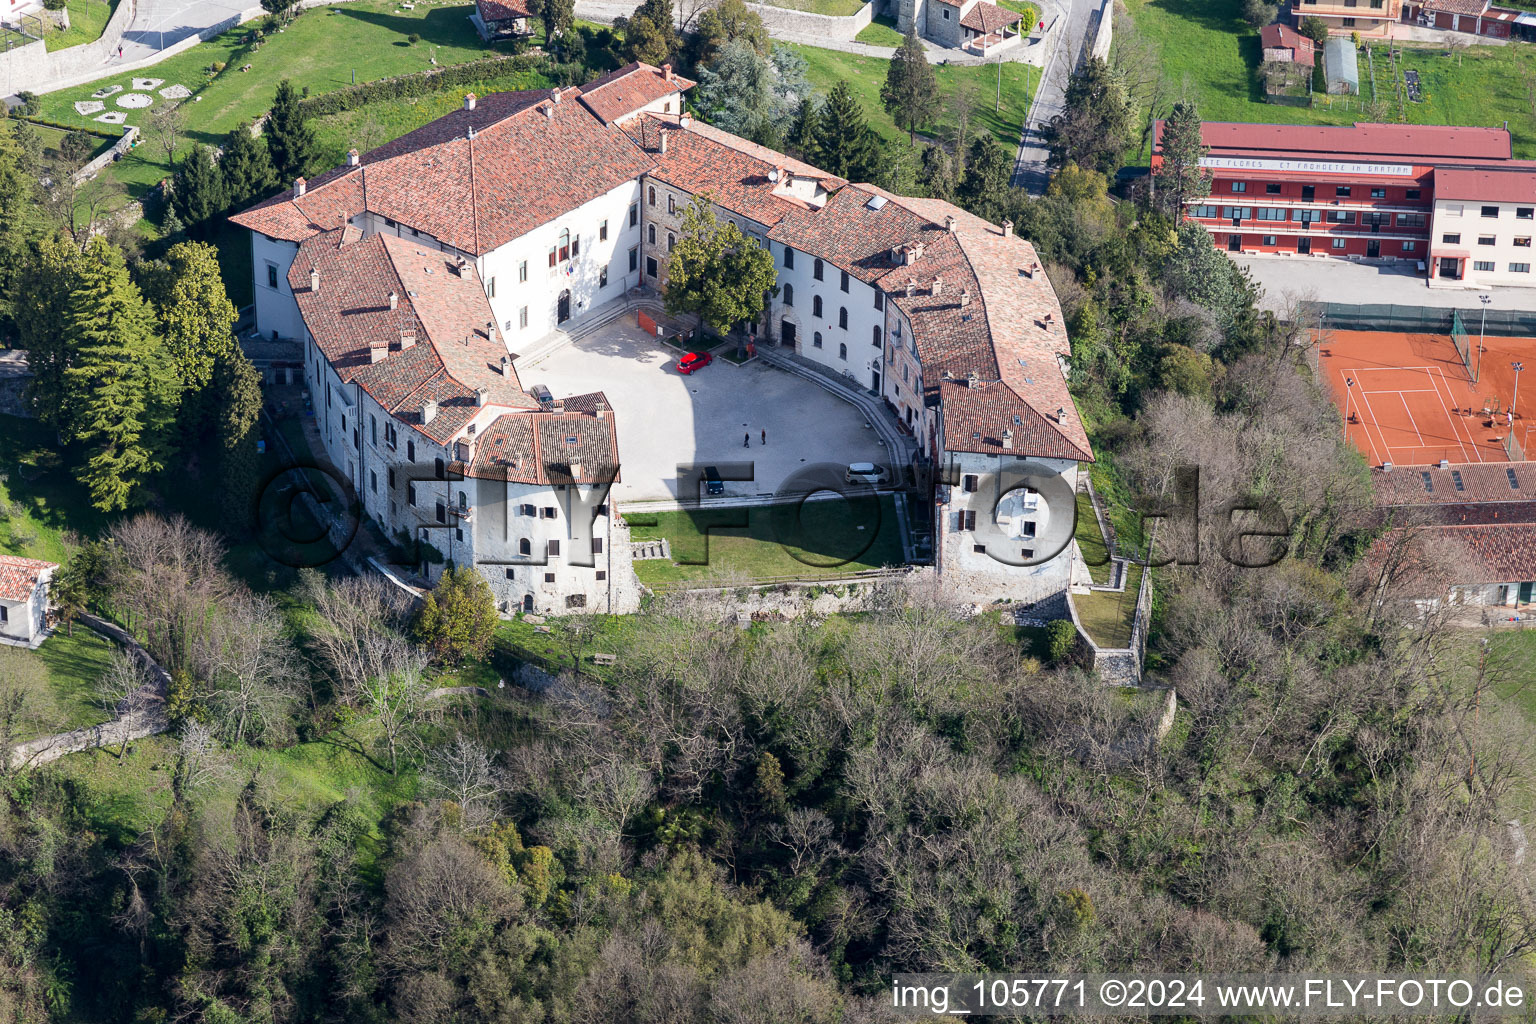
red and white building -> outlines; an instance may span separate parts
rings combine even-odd
[[[1529,225],[1536,202],[1536,163],[1512,160],[1509,132],[1495,128],[1372,124],[1321,126],[1205,122],[1201,134],[1208,151],[1201,164],[1215,172],[1210,196],[1187,203],[1185,216],[1208,228],[1216,245],[1234,254],[1416,262],[1433,285],[1530,284],[1529,263],[1515,257],[1528,251],[1532,232],[1521,235],[1517,229]],[[1467,208],[1475,209],[1477,223],[1465,229],[1449,220],[1465,217]],[[1153,167],[1161,166],[1161,123],[1157,124]]]

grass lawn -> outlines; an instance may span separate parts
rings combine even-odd
[[[1129,644],[1136,600],[1144,569],[1143,565],[1127,564],[1127,580],[1124,592],[1095,591],[1085,595],[1073,595],[1072,599],[1083,627],[1096,644],[1105,648],[1123,648]]]
[[[68,0],[67,7],[71,26],[66,30],[51,32],[45,37],[45,46],[49,52],[92,42],[100,38],[120,0]]]
[[[1021,32],[1026,36],[1035,30],[1040,20],[1038,8],[1032,4],[1018,0],[997,0],[999,6],[1019,13],[1024,16],[1019,25]]]
[[[903,43],[903,34],[897,29],[895,18],[885,15],[875,15],[871,23],[859,32],[855,38],[857,42],[875,46],[898,47]]]
[[[1366,119],[1371,93],[1367,61],[1360,61],[1361,97],[1323,99],[1312,109],[1266,104],[1255,73],[1260,57],[1259,35],[1240,18],[1241,0],[1125,0],[1139,33],[1156,47],[1165,73],[1177,88],[1186,85],[1198,102],[1201,116],[1208,121],[1344,124]],[[1383,116],[1418,124],[1497,126],[1508,119],[1517,157],[1536,157],[1536,127],[1531,120],[1524,82],[1536,69],[1536,52],[1526,45],[1471,47],[1460,60],[1441,56],[1444,50],[1432,47],[1406,49],[1400,67],[1419,70],[1427,98],[1421,103],[1404,103],[1401,112],[1395,99],[1385,47],[1375,47],[1372,55],[1379,98],[1384,102]]]
[[[285,78],[314,95],[359,83],[430,69],[433,55],[441,66],[483,58],[493,53],[479,39],[467,19],[473,6],[418,3],[414,10],[400,10],[391,2],[356,0],[338,8],[314,8],[256,46],[246,45],[252,27],[239,27],[155,65],[150,72],[167,86],[179,84],[193,91],[194,97],[183,102],[188,124],[178,154],[197,143],[216,144],[237,124],[266,112],[279,82]],[[112,168],[136,200],[170,172],[165,153],[149,139]],[[74,102],[91,99],[91,93],[106,85],[129,85],[131,74],[105,79],[41,96],[41,117],[61,124],[101,126],[73,109]],[[128,123],[144,127],[155,106],[128,111]],[[422,38],[414,47],[408,44],[407,37],[414,33]],[[216,75],[208,70],[219,61],[226,66]],[[166,102],[155,93],[155,105]]]
[[[55,718],[48,728],[40,731],[43,735],[67,731],[104,722],[110,717],[96,704],[94,686],[106,669],[110,655],[116,648],[112,642],[77,623],[74,628],[72,637],[62,628],[42,644],[35,653],[46,667],[55,703]]]
[[[1077,510],[1075,537],[1089,568],[1090,575],[1095,584],[1108,585],[1112,573],[1112,568],[1104,538],[1095,515],[1091,499],[1085,491],[1079,491],[1076,496]]]
[[[30,126],[42,143],[44,165],[52,172],[74,169],[64,159],[59,148],[63,139],[68,133],[62,130],[35,124]],[[95,147],[90,153],[87,159],[92,159],[113,146],[115,140],[91,136]],[[108,126],[109,131],[114,130]]]
[[[764,0],[769,4],[782,8],[830,16],[850,16],[858,12],[865,4],[865,0]]]
[[[940,95],[938,120],[926,130],[932,135],[945,135],[956,125],[956,111],[963,105],[970,105],[974,130],[991,131],[1010,153],[1017,147],[1027,109],[1037,82],[1040,69],[1014,61],[1001,63],[1001,102],[998,98],[999,69],[995,64],[935,66]],[[874,129],[889,140],[905,136],[880,102],[880,93],[889,65],[889,60],[794,44],[780,44],[794,46],[808,61],[808,78],[816,89],[826,93],[840,80],[847,81]]]
[[[857,522],[854,508],[847,502],[835,500],[746,508],[627,514],[634,540],[669,539],[673,561],[645,560],[634,563],[639,579],[650,585],[705,581],[714,576],[760,579],[830,576],[903,564],[903,552],[892,498],[880,498],[878,522]],[[745,517],[747,527],[724,525],[741,522]]]
[[[74,546],[69,536],[71,532],[93,537],[105,525],[105,518],[91,507],[85,491],[63,466],[57,454],[56,436],[35,420],[0,415],[0,518],[0,552],[63,563]]]

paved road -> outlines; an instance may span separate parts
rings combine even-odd
[[[254,5],[236,0],[138,0],[138,11],[122,37],[123,61],[130,62],[150,57],[181,40],[241,15],[246,8]]]
[[[1042,128],[1062,111],[1067,80],[1079,61],[1090,22],[1101,0],[1062,0],[1058,23],[1050,30],[1055,42],[1045,62],[1041,78],[1023,131],[1011,181],[1012,185],[1025,188],[1033,194],[1043,194],[1049,178],[1049,151],[1042,134]],[[1111,3],[1104,3],[1107,17],[1112,9]]]

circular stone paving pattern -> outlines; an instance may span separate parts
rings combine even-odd
[[[153,96],[142,93],[128,93],[116,98],[114,102],[119,106],[127,108],[142,108],[150,106],[154,101]]]

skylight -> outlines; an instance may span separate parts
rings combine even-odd
[[[887,204],[887,200],[885,196],[874,195],[865,204],[867,208],[873,211],[879,211]]]

